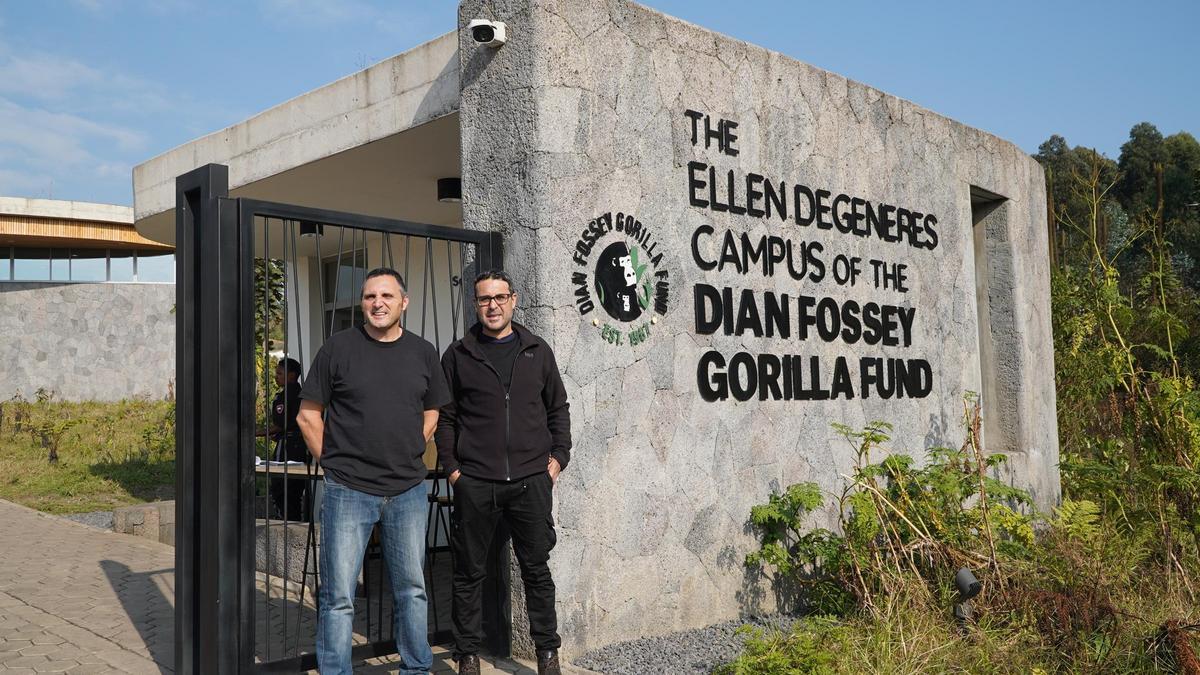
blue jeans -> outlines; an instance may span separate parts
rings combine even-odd
[[[326,475],[324,479],[324,498],[321,514],[321,531],[319,609],[316,652],[321,675],[352,675],[351,653],[354,612],[354,594],[367,543],[376,521],[381,524],[382,551],[393,591],[393,612],[396,647],[402,661],[399,673],[428,673],[433,663],[427,632],[427,598],[424,585],[424,553],[426,530],[426,491],[422,482],[397,496],[383,497],[367,494],[335,482]]]

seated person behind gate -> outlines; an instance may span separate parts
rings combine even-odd
[[[271,405],[271,418],[269,428],[256,431],[256,436],[268,436],[274,443],[271,459],[275,461],[293,461],[309,463],[310,456],[296,419],[301,405],[301,386],[302,366],[295,358],[283,358],[275,369],[275,384],[280,388]],[[273,508],[286,520],[307,521],[308,517],[304,507],[308,488],[308,480],[288,480],[282,477],[271,477],[269,489]]]

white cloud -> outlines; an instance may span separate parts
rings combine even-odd
[[[50,174],[21,172],[0,167],[0,196],[16,196],[40,198],[53,198],[54,179]]]
[[[44,161],[50,164],[77,164],[88,159],[90,155],[84,148],[87,143],[96,142],[113,145],[121,151],[130,152],[144,149],[147,139],[143,133],[120,125],[97,122],[74,115],[23,106],[0,97],[0,145],[24,149],[30,161],[37,163]]]
[[[27,196],[54,196],[56,185],[60,193],[91,186],[127,184],[131,173],[131,160],[145,150],[148,140],[142,132],[119,125],[94,121],[70,114],[24,106],[0,97],[0,194]]]
[[[12,56],[0,53],[0,93],[41,101],[51,101],[78,109],[136,111],[160,111],[170,108],[170,101],[162,86],[120,73],[109,73],[72,59],[37,52]]]

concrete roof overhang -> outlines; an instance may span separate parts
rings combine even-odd
[[[175,177],[211,162],[229,166],[230,197],[245,197],[441,225],[460,225],[462,211],[458,203],[439,203],[436,198],[436,179],[460,175],[458,37],[452,32],[342,79],[281,104],[236,125],[185,144],[133,168],[135,225],[142,236],[173,245],[175,237]]]

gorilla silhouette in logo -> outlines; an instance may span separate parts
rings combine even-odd
[[[614,319],[624,322],[634,321],[642,314],[642,308],[638,300],[638,279],[626,242],[618,241],[607,246],[598,258],[595,274],[595,283],[597,295],[601,305]]]

